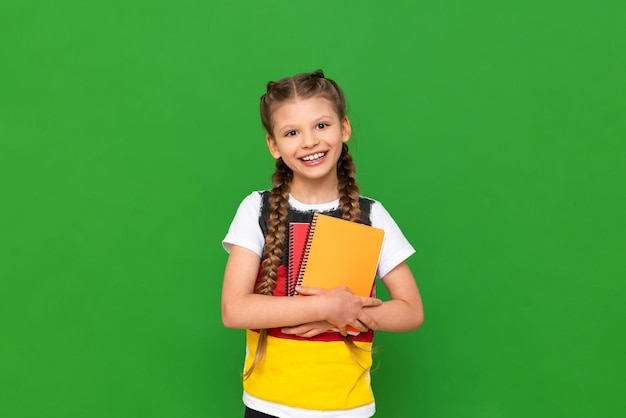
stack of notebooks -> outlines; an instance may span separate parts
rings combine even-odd
[[[295,294],[295,285],[328,289],[343,285],[349,287],[356,296],[371,296],[373,288],[384,236],[384,230],[330,216],[316,213],[311,224],[294,223],[290,224],[288,282],[291,287],[287,293],[291,295]]]

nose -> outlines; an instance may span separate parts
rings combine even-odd
[[[302,139],[301,144],[303,148],[310,148],[316,146],[319,142],[319,138],[318,140],[317,136],[314,131],[306,131],[308,132],[304,132],[301,136]]]

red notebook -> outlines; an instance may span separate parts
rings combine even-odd
[[[289,252],[287,280],[287,296],[293,296],[296,294],[295,289],[297,282],[299,272],[307,241],[310,225],[309,223],[291,223],[289,226]]]

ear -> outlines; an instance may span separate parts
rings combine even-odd
[[[347,116],[345,116],[342,122],[342,142],[344,143],[348,141],[350,139],[351,135],[351,127],[350,122]]]
[[[266,133],[266,140],[268,147],[269,150],[272,156],[276,159],[280,158],[281,156],[280,152],[278,149],[275,139],[268,133],[267,135]]]

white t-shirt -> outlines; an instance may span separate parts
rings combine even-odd
[[[225,250],[229,253],[233,244],[249,249],[261,257],[265,239],[259,223],[262,203],[262,192],[253,192],[242,201],[231,224],[227,234],[222,243]],[[382,278],[402,262],[412,255],[415,251],[391,216],[379,201],[373,201],[370,217],[371,225],[384,230],[385,232],[381,255],[377,271],[377,277]],[[290,196],[289,203],[292,208],[299,211],[325,212],[339,208],[339,200],[321,204],[305,204]]]

